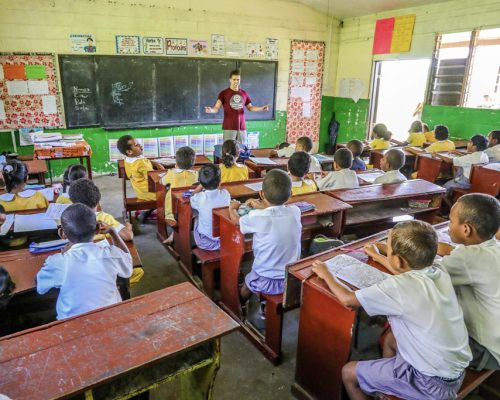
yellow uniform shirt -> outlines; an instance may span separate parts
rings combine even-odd
[[[224,164],[220,164],[219,167],[221,171],[221,183],[240,181],[249,179],[249,173],[248,169],[245,165],[239,164],[235,164],[228,169]]]
[[[188,170],[182,170],[177,168],[168,170],[167,174],[162,177],[162,184],[165,185],[170,184],[171,189],[179,187],[190,186],[194,184],[198,179],[198,175],[196,171]],[[165,219],[175,220],[175,219],[172,213],[172,207],[171,190],[168,190],[165,200]]]
[[[293,181],[292,184],[292,195],[297,195],[309,193],[318,191],[316,185],[314,181],[305,179],[306,180],[297,181]]]
[[[409,146],[419,147],[423,147],[424,143],[425,145],[426,139],[425,134],[422,132],[411,132],[407,140]]]
[[[455,145],[453,141],[449,140],[445,140],[443,141],[438,141],[432,144],[428,147],[427,146],[426,151],[430,152],[434,152],[451,151],[455,150]]]
[[[11,212],[35,209],[47,208],[49,204],[48,200],[44,196],[41,192],[36,191],[32,190],[27,190],[17,194],[5,193],[0,196],[0,203],[4,208],[6,212]]]
[[[141,157],[127,157],[124,161],[125,171],[127,176],[131,182],[132,187],[138,199],[145,200],[156,200],[156,193],[148,191],[148,171],[152,171],[154,169],[149,159]]]
[[[56,201],[57,204],[73,204],[73,203],[70,199],[68,193],[61,193],[58,197]]]
[[[433,143],[437,141],[437,138],[436,140],[434,131],[431,131],[424,133],[426,140],[426,142]]]
[[[385,140],[381,138],[375,138],[370,144],[370,148],[376,150],[381,149],[379,150],[384,150],[389,148],[390,146],[390,142]]]
[[[113,216],[107,213],[100,211],[101,212],[96,212],[96,221],[98,222],[102,222],[116,229],[117,233],[118,233],[125,227],[121,223],[116,220]],[[94,241],[105,239],[106,235],[99,234],[94,236]]]

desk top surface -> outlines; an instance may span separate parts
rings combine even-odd
[[[85,314],[0,338],[0,392],[14,399],[38,400],[61,397],[83,392],[87,388],[117,377],[128,372],[149,366],[153,362],[167,358],[236,330],[239,325],[190,283],[183,283]]]

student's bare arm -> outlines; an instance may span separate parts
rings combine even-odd
[[[213,107],[206,106],[205,108],[205,112],[208,113],[217,113],[222,105],[222,102],[218,99]]]
[[[337,282],[328,270],[325,263],[317,260],[313,263],[312,270],[317,276],[325,281],[329,288],[342,304],[351,309],[358,309],[361,305],[357,298],[352,290],[346,288]]]
[[[154,169],[159,170],[163,170],[165,169],[163,165],[157,162],[153,161],[151,161],[151,163]]]
[[[133,234],[132,225],[128,222],[126,222],[124,228],[123,228],[120,230],[119,235],[124,241],[132,241],[134,236]]]
[[[229,215],[232,222],[239,225],[240,216],[239,215],[237,211],[241,203],[239,201],[233,200],[232,200],[229,206]]]
[[[129,250],[125,243],[120,236],[113,227],[110,226],[101,222],[99,222],[100,231],[98,232],[101,234],[109,234],[112,240],[113,244],[114,245],[124,251],[124,252],[129,253]]]
[[[369,256],[375,261],[382,265],[387,269],[392,272],[393,271],[387,257],[385,255],[381,254],[381,250],[377,245],[373,244],[364,247],[364,249],[365,253]]]
[[[442,242],[440,242],[439,241],[438,246],[437,254],[441,256],[445,256],[450,255],[450,254],[455,247],[450,244]]]

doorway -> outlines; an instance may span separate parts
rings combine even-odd
[[[419,59],[416,60],[375,61],[372,82],[372,92],[370,108],[370,131],[376,123],[384,123],[392,133],[392,138],[402,141],[407,140],[409,126],[413,120],[420,119],[421,113],[418,109],[418,105],[424,102],[431,59]]]

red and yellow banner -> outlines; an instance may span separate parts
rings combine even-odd
[[[377,20],[376,23],[374,40],[372,54],[381,54],[405,52],[410,51],[415,21],[415,15],[408,15],[406,16],[395,17]]]

